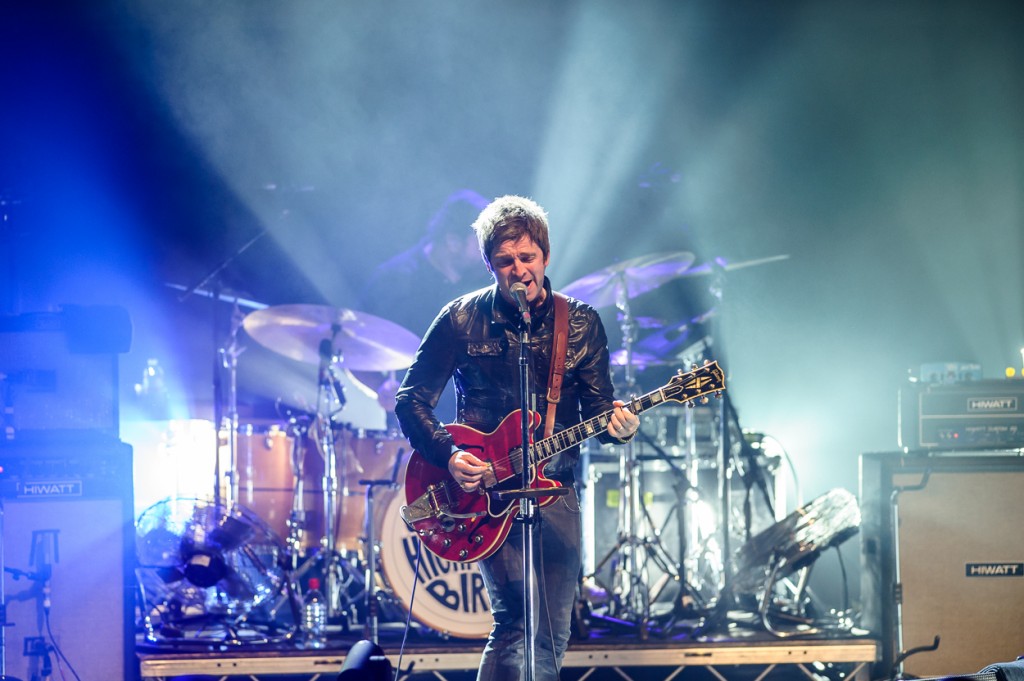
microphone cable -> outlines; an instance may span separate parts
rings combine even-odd
[[[535,570],[538,586],[538,594],[540,598],[537,607],[543,607],[547,622],[552,664],[557,676],[561,676],[561,670],[555,650],[555,634],[553,630],[550,609],[547,604],[547,587],[543,567],[545,561],[544,556],[542,536],[543,536],[543,526],[542,509],[538,503],[535,519],[536,521],[534,529],[524,524],[523,531],[529,531],[536,530],[534,538],[537,552],[537,565],[528,568]],[[566,504],[566,498],[556,498],[555,503]],[[575,485],[572,493],[575,497]]]
[[[52,631],[50,619],[50,605],[49,588],[47,585],[44,589],[44,617],[46,632],[50,639],[53,650],[56,654],[58,667],[61,667],[62,660],[77,681],[81,681],[81,678],[58,644]],[[61,675],[63,678],[63,671]]]
[[[404,652],[412,622],[412,612],[415,602],[417,588],[422,559],[422,542],[418,535],[414,535],[416,550],[416,556],[412,588],[409,601],[409,606],[402,638],[395,668],[395,677],[394,681],[398,681],[401,671]]]

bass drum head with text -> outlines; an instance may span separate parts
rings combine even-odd
[[[487,593],[476,563],[461,563],[441,559],[424,548],[421,552],[419,579],[413,592],[418,540],[401,518],[400,511],[405,502],[404,493],[400,491],[389,497],[381,497],[383,512],[380,524],[380,564],[386,583],[407,612],[411,609],[412,618],[443,635],[468,639],[483,639],[488,636],[493,622]]]

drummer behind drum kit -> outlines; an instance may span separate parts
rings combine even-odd
[[[318,367],[316,409],[267,428],[239,425],[236,394],[237,324],[222,357],[231,381],[212,498],[166,499],[145,510],[137,520],[138,572],[148,641],[157,644],[236,645],[271,642],[303,642],[302,585],[315,574],[325,586],[329,620],[348,631],[362,623],[362,633],[376,644],[379,620],[406,621],[409,616],[439,635],[471,639],[486,638],[491,622],[487,595],[474,562],[421,550],[401,486],[411,453],[397,433],[362,433],[337,422],[346,400],[339,378],[352,372],[394,372],[410,366],[420,340],[398,324],[354,310],[311,305],[287,305],[254,310],[240,324],[255,341],[281,356]],[[709,616],[710,606],[732,600],[732,593],[753,598],[767,629],[781,636],[790,634],[770,624],[781,599],[787,611],[801,613],[806,585],[802,578],[796,598],[778,587],[795,571],[804,579],[817,554],[856,533],[860,516],[854,500],[836,490],[750,538],[738,552],[735,584],[728,554],[731,509],[724,471],[737,470],[745,480],[755,478],[756,459],[731,460],[727,411],[709,415],[707,409],[666,409],[645,419],[636,441],[615,449],[616,489],[604,489],[617,507],[618,541],[597,562],[593,544],[582,595],[616,621],[634,624],[642,636],[658,615],[654,607],[670,583],[677,585],[670,617]],[[690,339],[690,325],[661,325],[638,343],[629,300],[678,277],[713,273],[710,266],[694,267],[692,254],[677,252],[636,258],[588,275],[561,290],[596,307],[616,306],[624,343],[611,360],[623,372],[618,394],[636,395],[636,370],[700,359],[708,346],[702,338]],[[652,514],[648,484],[667,468],[684,479],[670,514],[676,517],[679,546],[664,546]],[[697,500],[708,486],[707,475],[717,477],[721,508],[710,529],[700,517]],[[600,511],[598,477],[591,476],[584,496],[592,517]],[[784,257],[733,265],[717,264],[717,273]],[[739,437],[741,453],[752,446]]]

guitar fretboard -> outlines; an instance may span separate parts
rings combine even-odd
[[[669,401],[685,403],[712,392],[719,392],[725,387],[716,361],[687,374],[675,376],[667,385],[631,400],[625,405],[636,415]],[[535,442],[531,454],[532,465],[538,464],[605,431],[611,419],[612,411],[608,411]]]

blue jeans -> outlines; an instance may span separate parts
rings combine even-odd
[[[534,543],[534,629],[536,640],[534,656],[536,681],[556,681],[563,657],[568,644],[581,567],[582,528],[580,507],[575,488],[569,494],[540,509],[541,522]],[[506,541],[496,553],[480,562],[479,566],[490,600],[494,623],[484,650],[477,681],[519,681],[522,677],[524,651],[523,572],[522,548],[523,526],[517,522],[513,526]]]

